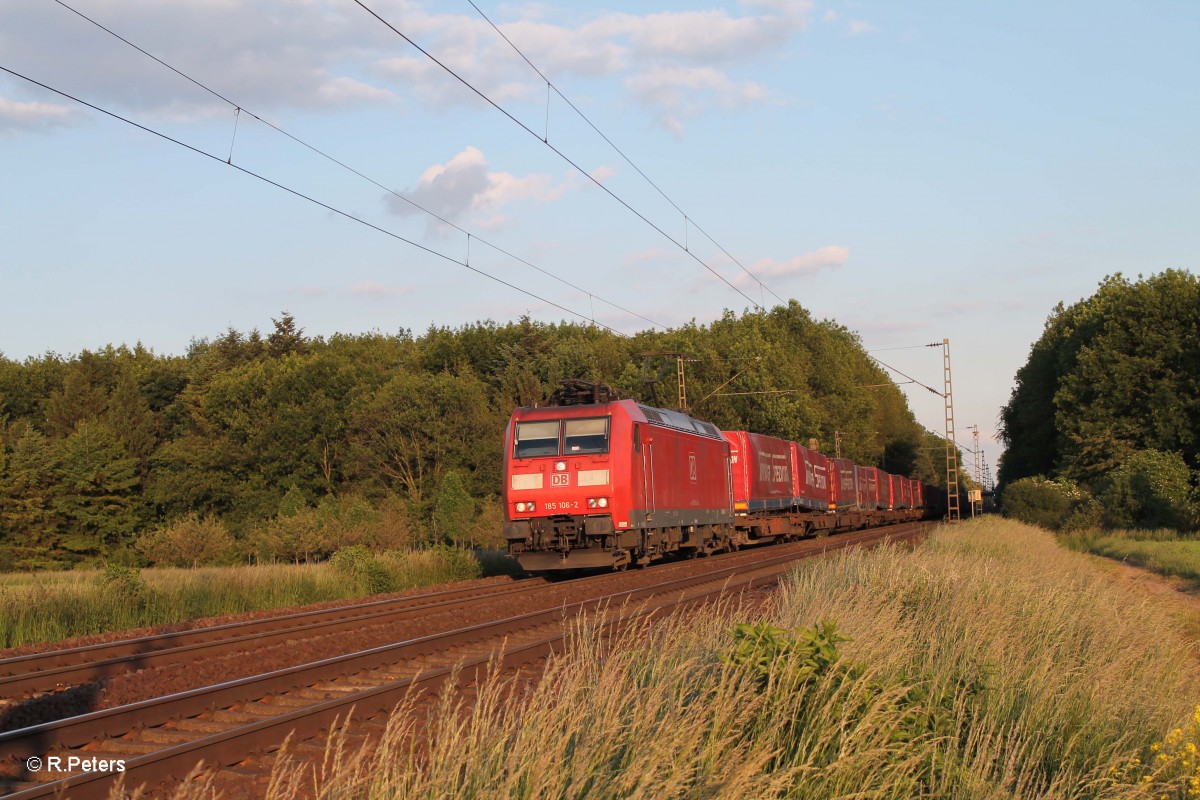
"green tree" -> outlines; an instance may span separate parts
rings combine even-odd
[[[429,498],[447,471],[457,469],[492,486],[498,483],[500,470],[500,444],[504,420],[490,409],[485,386],[472,375],[435,374],[398,374],[371,396],[361,398],[352,418],[359,476],[377,476],[388,489],[397,489],[415,500]]]
[[[107,405],[108,388],[99,359],[92,353],[84,351],[78,360],[72,364],[61,387],[50,395],[44,404],[46,431],[58,437],[70,436],[80,422],[94,420],[100,417]]]
[[[434,533],[439,539],[461,546],[469,542],[471,538],[471,528],[476,516],[475,502],[468,493],[458,472],[451,469],[443,476],[437,495],[432,518]]]
[[[6,437],[11,444],[3,470],[0,474],[0,531],[8,543],[49,548],[56,543],[61,532],[61,518],[55,508],[55,490],[57,485],[60,455],[53,441],[29,425],[22,423],[10,428]]]
[[[1103,508],[1105,523],[1111,527],[1152,529],[1165,527],[1181,530],[1191,527],[1194,512],[1190,503],[1190,475],[1187,465],[1178,453],[1165,453],[1154,451],[1140,451],[1131,456],[1110,475],[1099,498]]]
[[[129,542],[140,521],[138,504],[139,484],[135,461],[129,457],[113,432],[101,424],[81,421],[63,443],[54,508],[63,517],[66,530],[60,545],[73,552],[97,554]]]
[[[279,319],[272,319],[274,330],[267,338],[267,351],[273,357],[279,357],[290,354],[305,354],[308,349],[308,344],[303,335],[303,330],[297,326],[294,317],[285,310]]]
[[[140,476],[146,476],[150,469],[150,460],[159,443],[157,421],[141,391],[136,378],[129,369],[120,375],[108,400],[104,420],[107,427],[113,431],[129,456],[134,459]]]
[[[748,429],[801,441],[816,437],[831,451],[836,431],[844,456],[918,475],[936,471],[903,395],[867,357],[856,334],[793,303],[768,310],[726,315],[708,325],[690,324],[624,339],[593,325],[535,322],[528,317],[502,324],[490,321],[427,330],[309,338],[285,310],[268,335],[231,329],[211,339],[194,339],[184,356],[158,356],[142,347],[109,346],[68,358],[51,354],[19,363],[0,357],[0,537],[47,552],[65,546],[83,555],[126,545],[131,534],[158,529],[191,514],[218,519],[234,534],[244,552],[268,558],[315,558],[352,543],[399,546],[422,539],[451,471],[479,513],[467,530],[453,534],[466,544],[491,541],[500,527],[501,434],[513,406],[539,403],[566,377],[611,383],[638,400],[650,401],[640,353],[669,350],[688,353],[688,384],[695,415],[727,429]],[[290,486],[312,505],[292,516],[277,513]],[[669,376],[657,390],[664,406],[677,403],[672,361]]]
[[[203,564],[216,563],[231,551],[234,541],[224,523],[211,516],[202,517],[193,513],[167,524],[158,527],[138,537],[135,548],[154,564],[181,567],[197,567]]]
[[[1185,271],[1169,270],[1132,283],[1119,274],[1105,279],[1095,294],[1071,306],[1058,305],[1051,314],[1041,338],[1033,346],[1029,361],[1019,370],[1011,399],[1001,413],[1001,432],[1007,447],[999,472],[1002,483],[1035,474],[1061,474],[1089,485],[1099,483],[1139,450],[1177,451],[1192,469],[1200,465],[1200,281]]]

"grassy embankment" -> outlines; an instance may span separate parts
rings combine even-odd
[[[481,689],[471,710],[447,704],[418,727],[412,715],[396,714],[383,751],[365,755],[350,746],[330,760],[321,796],[366,798],[719,797],[760,798],[1066,798],[1199,797],[1200,689],[1195,641],[1189,641],[1170,612],[1038,529],[990,518],[935,532],[924,548],[842,553],[803,566],[765,611],[696,615],[613,644],[582,629],[568,653],[552,662],[537,693],[498,679]],[[731,622],[755,623],[735,636]],[[509,699],[513,692],[526,697],[519,709]],[[839,637],[816,622],[836,622]],[[288,794],[279,780],[271,796]]]
[[[1064,542],[1075,549],[1122,561],[1169,576],[1178,577],[1191,581],[1200,587],[1200,538],[1182,538],[1177,532],[1169,530],[1153,531],[1114,531],[1077,533],[1064,537]]]
[[[191,619],[345,599],[503,573],[496,556],[446,548],[386,554],[375,558],[365,553],[350,553],[366,557],[344,558],[318,564],[183,568],[150,568],[139,571],[116,568],[105,570],[0,574],[0,648],[57,640],[75,636],[181,622]]]

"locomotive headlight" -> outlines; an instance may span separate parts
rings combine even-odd
[[[556,471],[564,471],[567,467],[566,462],[559,461],[554,464]]]
[[[608,498],[602,498],[597,501],[600,508],[608,508]]]
[[[526,502],[517,502],[515,507],[517,512],[526,512]]]
[[[597,507],[597,500],[594,498],[588,498],[587,503],[588,507],[593,509]]]

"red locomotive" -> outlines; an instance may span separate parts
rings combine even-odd
[[[597,403],[517,409],[510,422],[505,439],[506,538],[522,566],[529,571],[604,567],[621,569],[631,563],[644,564],[668,554],[682,551],[709,553],[729,547],[733,532],[733,504],[729,474],[729,446],[716,427],[681,413],[643,406],[632,400],[609,400]]]
[[[745,431],[725,431],[685,414],[612,397],[605,387],[574,381],[555,394],[548,406],[516,409],[505,434],[505,535],[512,555],[531,573],[592,568],[622,569],[631,564],[642,565],[669,555],[702,555],[761,543],[920,517],[921,488],[907,478],[856,465],[848,459],[832,459],[796,443]]]

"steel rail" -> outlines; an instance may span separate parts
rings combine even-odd
[[[452,609],[488,598],[535,592],[548,584],[535,581],[523,581],[515,584],[501,584],[494,591],[489,587],[470,587],[381,600],[244,621],[15,657],[0,661],[0,697],[14,698],[28,693],[90,683],[116,674],[194,660],[199,653],[214,656],[246,649],[246,644],[252,641],[258,646],[309,635],[318,635],[336,626],[352,623],[358,625],[377,624],[419,613]]]
[[[608,595],[581,600],[556,609],[538,611],[353,653],[238,680],[0,734],[0,747],[19,759],[67,750],[100,739],[116,737],[139,727],[152,727],[172,720],[255,701],[283,692],[437,653],[504,639],[520,631],[529,632],[552,625],[558,632],[516,645],[502,654],[503,665],[542,658],[561,640],[563,620],[604,608],[628,608],[656,597],[662,601],[651,610],[701,601],[724,592],[775,579],[797,560],[856,545],[913,535],[924,529],[919,522],[828,538],[808,541],[806,549],[768,557],[749,565],[739,564]],[[369,717],[392,708],[415,686],[433,685],[459,670],[465,673],[489,663],[492,655],[476,657],[323,701],[129,759],[124,774],[127,785],[155,785],[188,773],[198,761],[217,766],[235,764],[254,752],[276,748],[285,738],[285,729],[301,740],[328,728],[333,718],[355,708],[355,718]],[[85,773],[20,789],[5,800],[32,800],[69,791],[70,798],[106,797],[119,775],[109,773]],[[663,599],[678,592],[678,600]],[[696,587],[714,585],[703,592]]]

